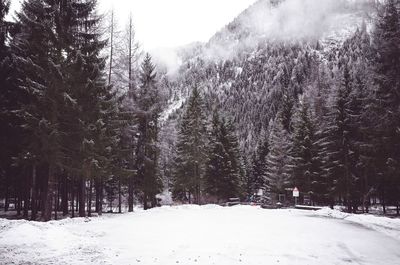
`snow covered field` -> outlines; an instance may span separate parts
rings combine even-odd
[[[267,210],[251,206],[238,206],[227,208],[211,205],[204,206],[182,206],[157,208],[148,211],[138,210],[134,213],[119,215],[106,215],[102,217],[89,219],[81,218],[43,223],[0,219],[0,264],[158,264],[162,265],[177,264],[209,264],[228,265],[245,264],[249,265],[276,264],[400,264],[400,220],[381,217],[348,215],[326,209],[316,212],[296,210]]]

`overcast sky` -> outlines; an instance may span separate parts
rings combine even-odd
[[[138,38],[146,50],[158,47],[173,47],[182,45],[197,41],[206,41],[217,31],[232,20],[242,11],[257,0],[99,0],[102,10],[109,9],[113,6],[120,22],[124,24],[131,10],[132,12]]]
[[[257,0],[98,0],[101,11],[105,11],[114,7],[120,25],[125,24],[130,12],[132,12],[138,39],[146,50],[150,50],[155,48],[174,47],[184,45],[196,41],[206,41],[217,31],[232,20],[242,11]],[[12,4],[12,9],[17,9],[21,0],[11,0]]]

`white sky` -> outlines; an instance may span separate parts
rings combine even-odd
[[[99,0],[101,10],[105,10],[114,8],[119,24],[125,24],[130,12],[132,13],[138,40],[146,50],[163,47],[174,47],[184,45],[196,41],[207,41],[211,36],[225,25],[231,21],[240,13],[257,0]]]
[[[138,40],[146,50],[157,48],[163,48],[181,46],[196,41],[206,41],[216,32],[236,17],[240,13],[257,0],[99,0],[100,11],[104,12],[114,7],[117,19],[121,27],[126,23],[130,12],[132,13]],[[19,9],[21,0],[11,0],[11,10]]]

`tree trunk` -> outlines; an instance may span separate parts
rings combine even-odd
[[[100,192],[100,187],[99,180],[97,179],[95,179],[95,212],[97,212],[98,214],[99,210]]]
[[[158,207],[158,205],[156,195],[152,195],[151,199],[152,203],[152,208]]]
[[[17,215],[20,216],[21,214],[21,198],[20,193],[19,191],[16,197],[16,201],[15,199],[16,203]],[[17,186],[18,190],[20,189]]]
[[[198,164],[196,161],[195,168],[195,176],[196,180],[195,197],[195,203],[199,205],[200,205],[200,183],[199,168]]]
[[[99,198],[100,196],[99,205],[98,214],[101,215],[102,215],[103,199],[103,177],[100,177],[100,193]]]
[[[62,206],[63,216],[69,215],[68,214],[68,180],[68,176],[66,172],[63,177],[62,195]]]
[[[121,181],[119,177],[118,182],[118,201],[119,213],[122,213],[122,196],[121,192],[122,194],[121,187]]]
[[[51,220],[51,216],[53,207],[53,202],[55,195],[55,173],[54,166],[50,164],[49,167],[48,171],[48,175],[47,188],[45,197],[44,210],[42,215],[42,219],[43,221],[47,221]]]
[[[92,188],[93,183],[92,185],[93,181],[91,179],[90,181],[89,189],[88,202],[88,215],[90,218],[92,210],[91,207],[92,209],[92,190],[93,186]]]
[[[8,181],[8,176],[6,176],[5,194],[5,201],[4,210],[6,213],[9,209],[9,194],[10,196]]]
[[[72,211],[71,216],[73,218],[75,217],[75,213],[74,202],[75,193],[74,190],[75,192],[74,182],[75,181],[71,180],[71,213]]]
[[[381,203],[383,208],[383,214],[386,215],[386,208],[385,195],[384,186],[382,189],[381,199]]]
[[[79,217],[85,217],[86,213],[85,212],[85,180],[83,176],[82,175],[79,181]]]
[[[144,210],[147,210],[148,209],[147,200],[147,195],[148,197],[147,192],[144,192],[143,201],[143,206]]]
[[[55,201],[54,206],[55,207],[54,212],[54,217],[56,221],[58,219],[58,215],[59,205],[60,186],[57,180],[58,185],[57,183],[57,185],[55,197]]]
[[[36,165],[34,164],[32,167],[32,176],[31,195],[31,220],[36,220],[37,216],[37,193],[36,180],[37,178],[36,173],[37,173],[36,169]]]
[[[29,207],[30,203],[30,182],[28,177],[27,176],[26,178],[23,185],[24,185],[24,191],[23,189],[24,194],[23,195],[24,199],[24,203],[23,218],[27,220],[28,220]],[[28,174],[26,175],[28,176]]]
[[[133,179],[131,176],[128,181],[129,181],[128,186],[128,212],[133,212],[133,194],[134,196],[133,191]]]

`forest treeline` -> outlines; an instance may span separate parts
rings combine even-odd
[[[119,46],[112,42],[116,34],[113,14],[107,30],[107,39],[104,38],[104,18],[96,13],[97,1],[73,0],[45,1],[25,0],[13,23],[5,22],[4,18],[11,2],[1,0],[1,103],[1,163],[1,197],[5,198],[5,210],[8,210],[11,198],[18,214],[31,219],[49,220],[60,211],[65,215],[90,216],[93,210],[101,214],[105,199],[111,202],[119,195],[119,211],[121,211],[121,189],[127,187],[129,211],[133,211],[135,198],[139,198],[145,208],[155,206],[155,195],[160,192],[162,184],[157,174],[157,147],[158,119],[161,109],[155,67],[149,54],[143,58],[140,68],[136,69],[137,50],[131,18],[125,36]],[[117,58],[113,50],[125,45],[124,53]],[[118,59],[119,67],[118,72],[112,63]],[[119,76],[118,85],[112,80],[112,76]]]
[[[13,23],[5,21],[10,1],[0,0],[0,35],[0,199],[5,197],[4,206],[6,212],[11,203],[15,205],[17,215],[27,219],[47,221],[58,215],[83,216],[100,213],[106,208],[104,204],[117,200],[120,213],[126,196],[129,212],[138,201],[145,209],[159,205],[157,195],[166,190],[171,191],[174,201],[200,204],[223,202],[235,197],[250,201],[262,189],[264,203],[275,203],[279,196],[295,186],[300,189],[303,199],[306,195],[312,204],[325,205],[344,204],[349,211],[367,210],[372,198],[379,200],[386,212],[386,206],[396,206],[399,214],[400,194],[400,30],[399,7],[395,0],[389,0],[380,6],[371,32],[365,23],[344,43],[329,49],[317,41],[291,42],[262,42],[257,49],[228,60],[211,62],[198,56],[185,61],[174,78],[170,79],[156,68],[150,55],[140,56],[131,19],[122,35],[115,26],[114,15],[106,18],[96,13],[96,0],[25,0]],[[182,107],[163,120],[161,115],[177,97],[188,97]]]

